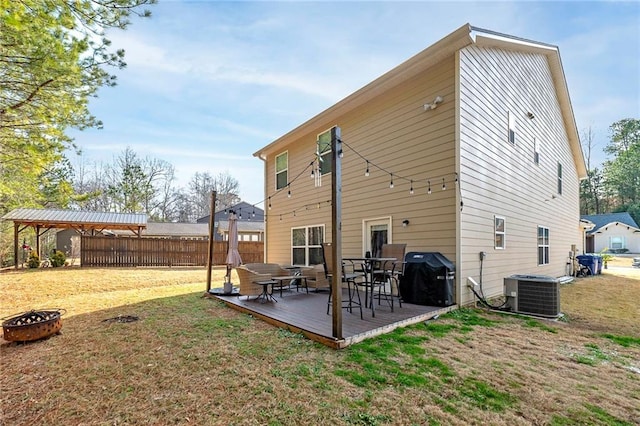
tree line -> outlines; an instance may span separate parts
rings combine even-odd
[[[185,222],[194,222],[198,219],[209,214],[210,207],[211,191],[217,191],[216,209],[219,210],[239,203],[239,182],[226,171],[214,175],[207,171],[194,173],[185,188],[177,186],[174,166],[166,161],[151,157],[141,157],[130,148],[126,148],[110,163],[101,162],[95,163],[81,162],[76,168],[71,170],[71,181],[74,195],[67,206],[72,209],[129,213],[146,212],[152,221]]]
[[[636,222],[640,224],[640,119],[626,118],[613,123],[610,127],[610,139],[603,150],[613,158],[605,161],[601,167],[591,167],[591,156],[594,150],[595,144],[593,133],[589,128],[582,136],[584,153],[588,171],[588,177],[581,182],[580,195],[580,208],[581,214],[598,214],[614,212],[629,212]]]

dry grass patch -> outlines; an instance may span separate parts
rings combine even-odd
[[[638,336],[640,332],[640,269],[636,268],[611,267],[603,270],[601,275],[577,279],[571,284],[563,286],[561,294],[562,309],[569,317],[572,322],[579,323],[581,327],[595,331],[615,333]]]
[[[12,313],[30,307],[29,299],[47,302],[43,292],[77,315],[65,317],[62,335],[29,344],[3,343],[0,347],[0,424],[24,425],[39,424],[106,424],[379,425],[485,425],[579,425],[634,425],[640,420],[640,342],[636,328],[616,329],[613,321],[601,325],[599,318],[564,303],[570,296],[576,307],[593,306],[579,300],[590,295],[574,289],[609,281],[609,275],[581,280],[562,289],[563,307],[574,320],[564,323],[465,309],[349,347],[342,351],[335,351],[230,309],[215,300],[202,297],[205,275],[191,277],[189,271],[124,270],[93,275],[93,270],[77,269],[73,278],[87,304],[75,295],[72,287],[49,285],[59,271],[49,274],[0,274],[0,289],[14,292],[1,309]],[[16,301],[17,290],[12,283],[38,276]],[[136,315],[140,320],[130,323],[104,322],[118,315]],[[640,279],[619,277],[616,285],[635,286]],[[602,335],[602,331],[629,339],[619,341]],[[87,283],[96,288],[112,290],[91,292]],[[100,310],[100,302],[114,307]],[[221,286],[223,270],[215,281]],[[132,301],[135,294],[147,300]]]
[[[0,307],[0,317],[28,310],[51,307],[58,308],[66,308],[69,316],[128,304],[161,297],[169,297],[206,289],[206,269],[202,268],[94,268],[83,268],[71,267],[13,271],[0,274],[0,293],[5,301]],[[214,269],[212,276],[212,287],[221,287],[225,269]],[[232,276],[238,282],[234,272]]]

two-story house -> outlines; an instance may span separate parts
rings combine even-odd
[[[558,47],[465,25],[255,153],[265,166],[265,238],[267,262],[306,265],[322,263],[321,242],[331,239],[331,162],[317,160],[330,158],[329,144],[317,138],[333,126],[340,126],[343,144],[342,171],[342,256],[361,256],[381,242],[407,243],[407,251],[440,252],[456,265],[456,302],[463,305],[474,300],[467,283],[467,276],[482,282],[486,296],[503,294],[503,278],[513,274],[565,275],[568,256],[573,244],[581,248],[582,232],[579,223],[579,182],[587,174]]]

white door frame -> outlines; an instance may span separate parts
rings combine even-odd
[[[388,243],[392,243],[392,216],[387,216],[383,217],[363,219],[362,226],[362,256],[364,256],[367,251],[371,251],[371,230],[372,226],[379,225],[387,225],[387,237]]]

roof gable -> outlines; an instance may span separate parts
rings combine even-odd
[[[628,212],[622,212],[618,213],[612,213],[592,215],[581,215],[581,219],[585,219],[595,224],[594,228],[587,234],[592,234],[598,231],[602,228],[606,226],[612,224],[618,224],[618,223],[632,227],[638,229],[638,225],[631,216]]]
[[[545,55],[548,60],[565,127],[577,173],[580,179],[586,178],[587,172],[563,69],[558,47],[478,28],[466,24],[370,83],[253,154],[266,161],[267,155],[283,148],[301,136],[311,132],[327,123],[336,123],[343,114],[363,105],[401,83],[421,73],[464,48],[474,44],[481,46],[540,53]]]

